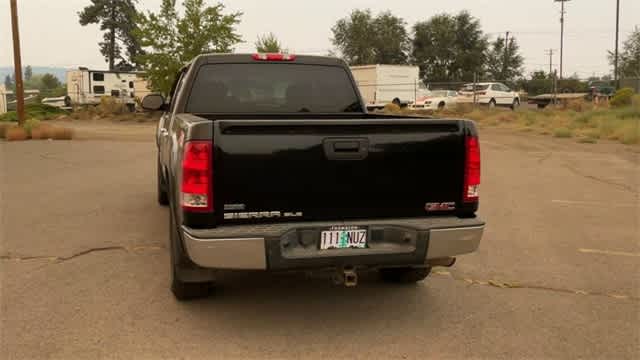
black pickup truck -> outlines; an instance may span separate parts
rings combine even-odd
[[[348,66],[336,58],[279,54],[216,54],[198,56],[178,73],[167,104],[161,95],[148,95],[143,101],[144,109],[164,111],[157,130],[158,201],[170,206],[169,225],[173,293],[180,300],[208,295],[218,270],[331,270],[336,281],[351,286],[356,285],[360,271],[378,270],[383,280],[399,282],[423,281],[433,266],[452,266],[456,256],[476,251],[482,236],[485,223],[476,217],[480,179],[480,152],[477,132],[473,122],[466,120],[444,120],[368,114]]]

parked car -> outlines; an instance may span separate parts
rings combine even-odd
[[[508,107],[515,109],[521,105],[519,92],[513,91],[503,84],[495,82],[487,82],[485,83],[476,83],[474,88],[474,83],[466,84],[458,91],[459,97],[458,102],[472,103],[474,100],[474,92],[476,101],[479,104],[486,105],[492,108],[497,106]]]
[[[199,55],[178,73],[167,105],[162,96],[154,94],[144,97],[142,105],[149,110],[164,110],[157,131],[157,187],[159,204],[169,205],[168,216],[173,293],[180,300],[209,295],[217,270],[327,270],[333,272],[335,280],[350,286],[356,285],[360,271],[377,270],[385,281],[412,282],[425,280],[433,266],[452,266],[456,256],[473,252],[479,247],[485,223],[475,215],[479,205],[480,153],[477,129],[470,120],[443,120],[368,114],[347,64],[336,58],[274,54]]]
[[[415,103],[412,107],[415,109],[436,110],[441,110],[449,107],[456,104],[458,95],[456,91],[446,90],[436,90],[428,92],[428,95],[422,97],[417,99]]]

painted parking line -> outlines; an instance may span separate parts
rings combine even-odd
[[[640,257],[640,253],[625,252],[617,251],[602,250],[596,249],[581,249],[583,248],[577,250],[580,252],[585,253],[600,254],[604,255],[623,256],[636,257]]]
[[[610,207],[635,208],[639,206],[638,204],[628,203],[614,203],[616,202],[610,203],[606,202],[588,201],[564,200],[551,200],[552,203],[564,205],[576,205],[587,206],[606,207]]]

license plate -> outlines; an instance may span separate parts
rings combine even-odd
[[[325,250],[330,249],[366,248],[367,234],[367,229],[356,227],[348,227],[336,226],[321,232],[320,249]]]

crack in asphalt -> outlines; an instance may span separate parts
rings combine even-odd
[[[93,253],[99,252],[118,251],[123,251],[129,253],[144,250],[159,250],[165,247],[149,245],[143,245],[132,247],[118,246],[98,247],[91,248],[74,253],[68,256],[53,256],[49,255],[21,256],[8,254],[6,255],[0,255],[0,260],[18,261],[41,260],[47,260],[60,263]]]
[[[441,276],[448,277],[456,281],[462,281],[470,285],[477,285],[494,287],[504,289],[525,289],[538,290],[586,296],[599,296],[617,299],[620,300],[632,300],[636,301],[640,300],[640,297],[630,295],[615,293],[610,293],[589,291],[574,289],[560,288],[548,286],[520,283],[512,283],[495,280],[489,280],[485,281],[467,278],[459,278],[447,271],[435,271],[434,274]]]
[[[568,169],[575,174],[583,177],[589,179],[602,183],[615,186],[635,194],[639,192],[635,189],[628,185],[618,183],[605,179],[592,175],[586,174],[578,170],[572,166],[568,164],[564,164],[564,167]]]

